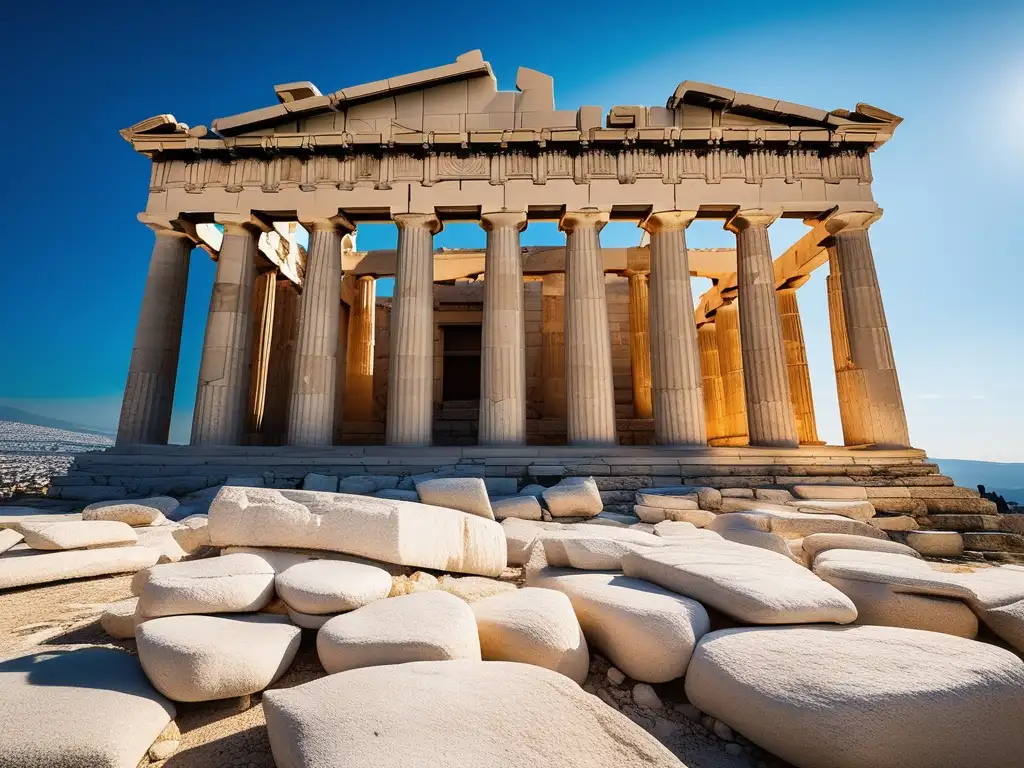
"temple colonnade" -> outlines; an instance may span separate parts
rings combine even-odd
[[[787,448],[819,443],[795,285],[776,285],[768,233],[780,211],[739,208],[725,222],[736,237],[736,284],[718,308],[695,319],[685,234],[697,211],[671,210],[648,213],[640,223],[651,239],[647,269],[627,269],[634,418],[652,418],[656,443],[669,446],[742,445]],[[342,240],[356,226],[342,215],[301,222],[311,232],[302,289],[259,268],[257,243],[266,226],[258,217],[216,216],[224,230],[204,340],[192,432],[193,445],[238,445],[254,424],[274,424],[289,445],[324,446],[337,442],[342,419],[366,420],[373,407],[375,277],[355,276],[349,303],[341,304]],[[601,231],[610,218],[606,210],[565,211],[558,223],[566,236],[565,271],[543,276],[543,416],[565,419],[569,445],[604,446],[616,444],[616,416]],[[905,416],[868,233],[878,213],[840,212],[825,219],[830,272],[827,283],[831,333],[845,444],[909,447]],[[434,392],[434,237],[444,225],[435,212],[394,214],[398,237],[389,336],[386,443],[397,446],[431,445]],[[523,273],[519,235],[529,223],[526,211],[501,210],[480,214],[486,237],[480,388],[479,443],[492,446],[525,445],[527,412]],[[170,426],[190,253],[196,242],[186,228],[151,225],[156,236],[132,354],[117,439],[118,445],[166,443]]]

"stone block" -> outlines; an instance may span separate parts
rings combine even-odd
[[[304,490],[333,492],[337,492],[339,484],[339,480],[336,476],[313,473],[307,473],[303,479],[302,486]]]
[[[975,551],[984,551],[1003,552],[1024,553],[1024,535],[1004,532],[964,532],[962,536],[964,549]]]
[[[907,515],[893,515],[891,516],[877,516],[871,519],[869,523],[880,530],[885,531],[908,531],[917,530],[921,527],[915,518]]]
[[[495,522],[454,510],[423,504],[344,494],[225,487],[210,506],[209,526],[211,541],[214,546],[290,547],[334,551],[397,564],[490,576],[499,576],[506,564],[506,547],[501,526]]]
[[[973,497],[951,497],[947,498],[922,498],[925,504],[929,514],[966,514],[997,515],[998,511],[995,503],[987,499]]]
[[[998,531],[1002,529],[1002,522],[1006,516],[967,514],[937,514],[928,516],[924,520],[928,528],[946,531]]]
[[[964,543],[959,533],[951,532],[925,531],[912,531],[907,534],[906,539],[907,545],[926,557],[958,557],[963,553]]]
[[[120,650],[96,647],[80,647],[73,650],[50,649],[6,660],[0,668],[0,764],[10,768],[46,767],[133,768],[141,763],[149,764],[145,754],[176,715],[175,707],[151,686],[135,657]]]

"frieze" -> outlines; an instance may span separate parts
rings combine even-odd
[[[769,179],[782,179],[791,184],[804,179],[820,179],[832,185],[851,178],[864,185],[872,182],[870,158],[864,151],[842,150],[822,153],[801,148],[782,149],[761,147],[748,150],[710,146],[706,149],[674,148],[667,151],[625,146],[620,149],[592,148],[578,152],[550,148],[534,152],[500,150],[495,152],[373,151],[333,154],[279,155],[268,158],[212,158],[155,160],[152,166],[149,190],[154,193],[177,187],[196,195],[209,188],[220,188],[233,193],[256,187],[267,193],[297,187],[305,191],[330,188],[350,190],[363,185],[387,190],[393,184],[417,183],[427,186],[446,181],[486,181],[495,186],[516,180],[529,180],[538,185],[556,179],[572,179],[578,184],[588,184],[593,180],[616,180],[622,184],[633,184],[639,179],[661,179],[664,184],[676,184],[688,179],[701,179],[708,184],[718,184],[724,179],[741,179],[750,184],[759,184]]]

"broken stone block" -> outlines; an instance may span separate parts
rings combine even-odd
[[[134,768],[143,761],[149,748],[176,714],[173,704],[153,689],[134,655],[110,648],[86,647],[73,650],[49,650],[6,660],[0,666],[0,762],[13,768],[27,766],[79,766],[119,768]]]
[[[457,659],[480,660],[480,644],[474,615],[466,602],[444,591],[434,590],[375,602],[354,611],[336,617],[324,624],[317,634],[317,650],[321,663],[329,674],[370,666],[397,664],[418,661],[437,661]]]
[[[285,672],[294,658],[300,643],[301,631],[284,617],[266,614],[234,617],[197,615],[170,616],[148,620],[138,626],[136,636],[139,659],[146,674],[158,690],[172,700],[184,702],[208,701],[252,694],[264,690]]]
[[[120,521],[132,526],[141,526],[156,525],[162,522],[179,507],[178,501],[169,496],[158,496],[135,500],[98,502],[89,505],[82,510],[83,521]]]

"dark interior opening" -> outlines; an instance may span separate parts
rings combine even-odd
[[[480,400],[480,373],[482,338],[480,325],[451,325],[442,327],[443,342],[442,401]]]

